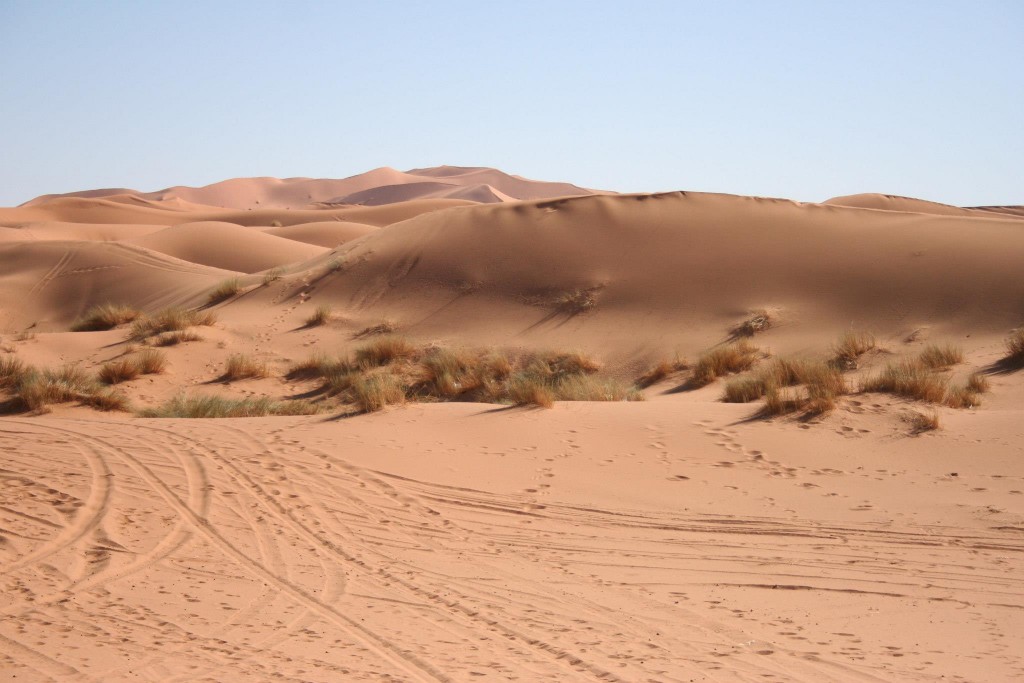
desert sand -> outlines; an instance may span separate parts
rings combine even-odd
[[[1024,365],[1008,356],[1006,341],[1024,322],[1024,209],[1016,206],[965,208],[882,194],[849,195],[818,203],[706,193],[620,194],[522,178],[486,168],[441,167],[400,172],[386,167],[344,180],[251,178],[146,193],[123,188],[44,196],[0,211],[0,363],[96,376],[108,365],[154,350],[165,367],[101,389],[120,409],[102,411],[83,393],[38,404],[26,402],[28,380],[0,382],[0,679],[23,681],[1006,681],[1024,678]],[[594,360],[583,379],[624,389],[607,400],[557,400],[547,409],[457,381],[444,393],[418,377],[443,348],[477,358],[568,358],[571,351]],[[365,372],[403,372],[404,398],[376,411],[294,367],[312,354],[350,360],[378,341],[405,339],[419,355]],[[810,380],[779,391],[793,406],[773,414],[767,400],[725,402],[727,385],[753,379],[782,359],[829,369],[845,388],[812,411]],[[165,346],[126,322],[105,330],[72,331],[93,306],[130,306],[146,319],[171,306],[211,315],[189,341]],[[142,417],[181,395],[270,400],[317,414],[205,419]],[[937,348],[958,352],[925,373],[940,395],[907,396],[871,385],[887,368]],[[747,370],[699,383],[701,358],[745,344],[755,347]],[[225,368],[240,353],[263,369],[253,377],[228,378]],[[873,342],[842,364],[836,347],[844,333]]]

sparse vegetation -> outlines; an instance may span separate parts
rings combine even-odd
[[[1013,364],[1019,365],[1024,364],[1024,327],[1013,330],[1005,342],[1005,346],[1007,350],[1006,360]]]
[[[359,338],[371,336],[391,334],[395,332],[397,328],[395,322],[388,320],[384,320],[379,323],[365,328],[354,335],[355,338]]]
[[[934,403],[942,403],[946,394],[946,379],[933,372],[919,360],[904,360],[888,364],[879,375],[864,382],[861,391],[890,393],[909,398]]]
[[[765,403],[762,413],[766,415],[777,415],[799,411],[810,415],[827,413],[835,408],[837,398],[849,392],[845,380],[840,370],[831,364],[817,361],[775,359],[758,370],[753,376],[734,379],[726,384],[722,401],[745,403],[764,397]],[[803,386],[803,392],[791,388]]]
[[[252,378],[263,378],[269,376],[269,371],[265,362],[253,358],[245,354],[234,354],[229,357],[226,364],[225,371],[220,378],[226,381],[231,381]]]
[[[13,355],[0,356],[0,389],[9,389],[18,387],[31,370],[31,368],[25,365],[20,359]]]
[[[326,304],[322,304],[317,307],[314,312],[306,321],[306,327],[313,327],[327,324],[331,320],[332,314],[332,307]]]
[[[416,354],[417,348],[403,337],[389,335],[380,337],[357,348],[355,352],[355,359],[357,364],[365,368],[387,365],[397,360],[411,358]]]
[[[941,428],[940,418],[937,412],[933,410],[928,413],[914,412],[909,419],[914,434],[937,430]]]
[[[109,330],[133,321],[140,316],[140,312],[130,306],[119,304],[107,303],[95,306],[87,310],[83,317],[78,320],[72,325],[71,330],[75,332],[86,331],[96,331]]]
[[[931,369],[944,369],[963,362],[964,356],[962,349],[959,347],[947,344],[942,346],[935,344],[930,344],[922,350],[919,356],[920,363],[925,367]]]
[[[384,373],[369,375],[356,375],[352,376],[349,390],[355,403],[362,412],[372,412],[381,410],[385,406],[404,402],[406,397],[405,390],[399,378],[393,375]]]
[[[832,364],[842,370],[853,370],[857,369],[860,357],[866,353],[876,348],[876,341],[873,335],[869,333],[848,331],[841,336],[837,343],[833,345],[832,350],[833,355]]]
[[[152,342],[153,346],[163,347],[172,346],[191,341],[202,341],[203,337],[194,331],[188,330],[178,330],[161,334],[155,337]]]
[[[231,278],[220,283],[208,294],[207,305],[214,305],[220,303],[237,295],[241,290],[240,282],[238,278]]]
[[[695,366],[693,375],[690,382],[693,387],[700,387],[709,384],[719,377],[747,370],[756,362],[759,351],[757,347],[744,340],[732,344],[716,348],[706,353],[699,358]]]
[[[125,358],[112,361],[107,363],[102,366],[98,374],[100,381],[109,385],[117,384],[135,379],[142,374],[139,365],[135,359],[129,358]]]
[[[128,401],[123,395],[104,388],[91,376],[75,366],[66,366],[56,370],[47,369],[42,371],[27,366],[7,363],[6,370],[0,366],[0,386],[10,391],[13,396],[8,406],[18,410],[41,412],[47,410],[47,405],[76,402],[103,410],[123,410],[128,408]]]
[[[733,338],[750,337],[771,327],[774,321],[773,317],[770,312],[764,309],[760,309],[751,312],[750,316],[731,330]]]
[[[275,401],[268,398],[247,398],[237,399],[211,395],[191,396],[179,395],[157,408],[142,411],[139,416],[147,418],[222,418],[261,417],[275,415],[310,415],[320,412],[320,406],[305,400],[283,401]]]
[[[163,373],[166,367],[166,355],[162,352],[151,349],[144,349],[134,356],[143,375]]]
[[[265,273],[262,279],[262,285],[267,286],[281,279],[284,274],[284,270],[281,268],[273,268]]]
[[[209,311],[199,311],[174,307],[170,307],[161,310],[151,316],[142,316],[134,321],[129,332],[129,337],[138,340],[144,339],[161,333],[185,330],[190,327],[199,326],[212,326],[216,321],[216,315]]]
[[[687,368],[687,363],[678,357],[673,360],[662,359],[637,379],[637,386],[644,388],[657,384],[670,376]]]
[[[559,295],[556,299],[557,308],[562,312],[571,316],[581,314],[592,309],[596,306],[596,297],[593,289],[576,289]]]

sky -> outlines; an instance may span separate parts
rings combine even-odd
[[[884,192],[961,205],[1024,204],[1024,2],[1014,0],[841,2],[801,1],[636,2],[305,2],[0,0],[0,205],[15,205],[40,194],[106,187],[155,190],[174,185],[201,185],[239,176],[345,177],[385,165],[403,170],[434,165],[490,166],[527,177],[619,191],[712,191],[816,201],[859,192]]]

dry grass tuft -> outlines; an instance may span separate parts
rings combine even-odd
[[[332,307],[326,304],[322,304],[317,307],[312,315],[306,320],[305,325],[308,327],[322,326],[330,322],[332,315]]]
[[[155,337],[152,342],[153,346],[161,347],[174,346],[183,343],[193,341],[202,341],[203,337],[194,331],[188,330],[178,330],[180,331],[169,332],[161,334]]]
[[[262,285],[267,286],[279,280],[283,277],[285,271],[283,269],[278,267],[270,270],[265,273],[262,279]]]
[[[313,353],[305,359],[296,363],[291,366],[285,376],[290,379],[306,379],[319,377],[323,377],[329,369],[335,362],[331,360],[323,353],[318,351]]]
[[[940,418],[937,412],[934,410],[928,413],[924,413],[916,412],[911,415],[909,419],[914,434],[937,430],[941,428]]]
[[[864,354],[876,348],[876,339],[871,333],[847,331],[832,348],[833,355],[832,364],[842,370],[857,370],[859,358]]]
[[[356,364],[365,368],[383,366],[398,360],[413,358],[417,352],[416,347],[403,337],[387,335],[369,342],[356,349],[355,354]]]
[[[543,380],[533,375],[522,373],[512,377],[507,386],[507,395],[513,404],[518,406],[533,405],[545,408],[552,408],[555,398],[554,393],[549,385]]]
[[[77,320],[71,327],[71,331],[95,331],[108,330],[133,321],[141,315],[139,311],[127,305],[107,303],[90,308],[81,319]]]
[[[862,391],[890,393],[909,398],[935,403],[942,403],[946,394],[946,380],[933,372],[920,360],[906,360],[888,364],[880,375],[869,379],[862,385]]]
[[[260,417],[276,415],[310,415],[320,412],[320,407],[308,401],[301,400],[289,401],[275,401],[268,398],[250,398],[236,399],[212,395],[194,396],[179,395],[158,408],[142,411],[139,416],[147,418],[223,418]]]
[[[207,305],[214,305],[236,296],[241,290],[240,282],[238,278],[231,278],[220,283],[208,294]]]
[[[979,373],[973,373],[968,379],[966,385],[967,389],[975,393],[987,393],[991,387],[987,376]]]
[[[1014,364],[1024,364],[1024,327],[1012,331],[1010,335],[1005,341],[1005,345],[1007,352],[1006,360]]]
[[[663,359],[653,366],[637,379],[637,386],[644,388],[651,386],[660,382],[672,375],[687,368],[687,363],[678,357],[672,361]]]
[[[184,330],[194,326],[211,326],[217,321],[216,315],[208,311],[198,311],[174,307],[161,310],[151,316],[143,316],[135,320],[130,329],[129,336],[133,339],[144,339],[161,333]]]
[[[17,388],[31,371],[31,368],[23,363],[20,359],[13,355],[0,356],[0,388],[4,389]]]
[[[131,405],[128,399],[123,393],[112,389],[102,390],[85,396],[80,400],[83,404],[88,405],[102,411],[107,412],[117,411],[128,412],[131,410]]]
[[[362,412],[373,412],[378,411],[388,405],[404,403],[406,397],[405,390],[400,378],[388,373],[380,373],[371,375],[352,375],[349,389],[353,400]]]
[[[571,316],[581,314],[593,309],[596,305],[596,297],[593,290],[578,289],[572,291],[563,293],[556,298],[556,305],[558,310]]]
[[[263,378],[269,376],[269,371],[265,362],[253,358],[245,354],[234,354],[229,357],[226,364],[225,371],[221,377],[224,381],[229,381],[252,378]]]
[[[135,357],[142,374],[160,374],[164,372],[166,368],[166,355],[162,352],[151,349],[146,349],[139,352]]]
[[[109,362],[103,365],[98,374],[100,381],[109,385],[117,384],[135,379],[141,375],[141,370],[137,362],[133,359],[129,358],[125,358]]]
[[[697,360],[691,382],[692,386],[697,387],[705,386],[719,377],[748,369],[756,362],[758,355],[758,348],[744,340],[736,343],[714,349],[706,353]]]
[[[947,344],[943,346],[932,344],[924,348],[919,355],[920,363],[925,367],[931,369],[944,369],[963,362],[964,356],[962,349],[960,347]]]
[[[765,397],[765,404],[762,415],[779,415],[799,411],[809,415],[819,415],[835,409],[837,398],[848,393],[848,387],[840,370],[831,364],[818,361],[802,361],[783,359],[773,359],[770,363],[759,369],[753,376],[735,379],[726,384],[722,400],[726,402],[747,403]],[[803,392],[787,388],[803,386]]]

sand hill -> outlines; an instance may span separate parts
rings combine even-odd
[[[1024,509],[1024,358],[1013,359],[1006,341],[1024,321],[1024,218],[1018,206],[963,208],[886,195],[851,195],[819,203],[690,192],[620,195],[519,178],[488,168],[439,167],[402,172],[384,168],[342,180],[252,178],[145,193],[122,189],[45,196],[0,212],[0,573],[3,577],[0,671],[19,681],[331,681],[346,680],[751,681],[1014,680],[1024,675],[1020,651]],[[277,416],[185,420],[184,399],[208,397],[212,410]],[[896,370],[914,375],[897,389],[879,381]]]

